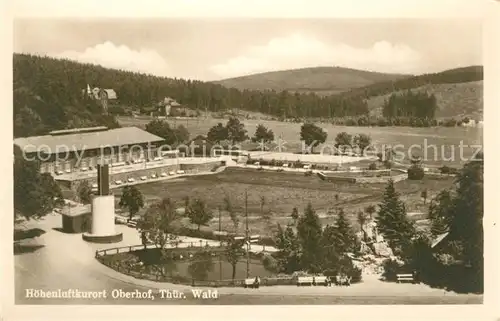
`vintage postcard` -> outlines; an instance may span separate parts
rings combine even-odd
[[[412,14],[396,13],[384,17],[384,10],[373,8],[374,15],[289,15],[291,11],[269,14],[246,16],[229,5],[226,17],[211,13],[209,5],[187,1],[179,5],[181,15],[171,14],[173,2],[143,1],[130,5],[131,13],[119,15],[129,2],[104,1],[91,10],[88,5],[75,3],[71,12],[58,11],[55,1],[48,1],[43,16],[25,6],[30,0],[11,5],[13,50],[5,53],[12,62],[12,100],[5,108],[12,112],[3,122],[13,122],[6,144],[13,144],[13,161],[5,167],[13,171],[10,192],[13,222],[5,224],[13,288],[9,292],[13,307],[4,310],[7,321],[36,306],[46,308],[50,320],[60,316],[58,309],[120,305],[146,309],[141,318],[152,318],[187,305],[196,307],[178,310],[196,320],[210,313],[206,306],[229,306],[235,318],[252,313],[251,306],[258,305],[260,313],[284,304],[292,307],[281,315],[299,319],[309,317],[299,306],[317,306],[313,315],[325,317],[336,306],[352,314],[375,305],[395,309],[413,304],[437,311],[453,306],[467,314],[486,319],[496,297],[496,281],[487,282],[496,264],[495,214],[486,196],[496,192],[484,190],[486,126],[495,131],[495,112],[488,114],[495,98],[487,98],[489,69],[486,40],[493,2],[475,7],[462,1],[432,11],[430,2],[419,2],[424,13],[415,12],[417,2],[408,1]],[[336,11],[336,1],[321,2],[325,10]],[[254,13],[261,4],[240,3]],[[117,307],[108,307],[108,315],[118,316]],[[390,13],[390,1],[379,2]]]

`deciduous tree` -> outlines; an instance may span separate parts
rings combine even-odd
[[[158,249],[163,250],[169,241],[173,241],[177,238],[175,233],[176,229],[174,223],[179,219],[174,203],[168,198],[164,198],[158,202],[151,205],[137,223],[137,228],[140,234],[143,235],[154,244]]]
[[[327,133],[323,129],[312,123],[304,123],[301,127],[300,138],[306,145],[310,147],[310,152],[313,153],[316,146],[325,142],[327,137]]]
[[[77,190],[78,197],[79,201],[83,204],[89,204],[91,203],[92,195],[92,190],[90,185],[88,181],[86,180],[82,180],[79,184]]]
[[[144,199],[142,193],[134,186],[125,186],[123,189],[119,204],[120,207],[128,209],[129,213],[129,219],[132,219],[135,214],[137,214],[140,209],[144,207]]]
[[[29,161],[24,158],[20,149],[16,145],[14,148],[14,217],[19,216],[28,219],[42,217],[51,212],[55,206],[64,203],[61,191],[59,187],[53,178],[49,173],[40,174],[39,169],[39,164],[35,161]]]
[[[234,208],[232,202],[231,198],[227,195],[224,198],[223,203],[224,201],[224,205],[223,209],[228,212],[229,215],[234,227],[235,231],[237,231],[239,223],[239,219],[237,213]]]
[[[227,129],[222,123],[218,123],[218,124],[210,128],[210,129],[207,135],[207,139],[211,142],[213,142],[219,144],[223,141],[228,139],[228,133]]]
[[[266,144],[270,143],[270,142],[274,141],[274,134],[272,130],[267,128],[263,125],[259,124],[256,129],[254,136],[252,140],[255,142]]]
[[[346,132],[341,132],[336,136],[335,141],[335,146],[339,151],[343,152],[351,148],[353,142],[353,138],[352,135],[351,135]]]
[[[195,200],[190,201],[186,209],[186,215],[189,219],[191,223],[197,225],[198,230],[200,230],[201,225],[206,225],[213,217],[213,213],[208,208],[204,200],[198,198],[193,199]]]
[[[230,142],[231,140],[232,146],[233,144],[242,142],[248,139],[247,132],[247,131],[244,126],[244,124],[239,121],[240,120],[234,117],[231,117],[228,121],[226,125],[227,133],[227,137]]]
[[[365,153],[371,145],[371,138],[369,135],[361,133],[356,135],[353,140],[354,145],[355,145],[359,148],[360,152],[361,155],[366,156]]]
[[[236,276],[236,270],[237,264],[241,258],[245,255],[245,251],[243,249],[243,245],[244,241],[240,240],[236,240],[233,238],[229,238],[226,245],[225,250],[225,254],[228,261],[231,264],[232,268],[232,280],[234,280]]]

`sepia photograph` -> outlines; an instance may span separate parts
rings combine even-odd
[[[484,202],[483,97],[484,91],[483,20],[475,18],[170,18],[25,17],[13,19],[12,129],[13,133],[13,251],[14,305],[388,305],[480,305],[484,304]]]

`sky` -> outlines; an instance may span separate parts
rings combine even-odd
[[[107,67],[143,72],[160,76],[195,79],[205,81],[216,80],[269,71],[321,66],[336,66],[380,72],[414,74],[433,72],[454,68],[482,64],[482,35],[481,21],[476,19],[325,19],[310,19],[197,18],[156,19],[124,18],[108,19],[62,18],[19,18],[14,20],[14,52],[39,54],[97,64]]]

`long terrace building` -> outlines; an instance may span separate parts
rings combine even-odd
[[[158,148],[164,139],[136,127],[129,127],[110,129],[103,127],[92,127],[53,131],[47,135],[17,138],[13,141],[24,153],[27,159],[37,159],[40,163],[40,171],[59,175],[96,169],[96,165],[103,160],[112,166],[117,166],[145,161],[165,156],[166,148],[162,154]],[[173,157],[177,157],[177,151],[172,151]]]

